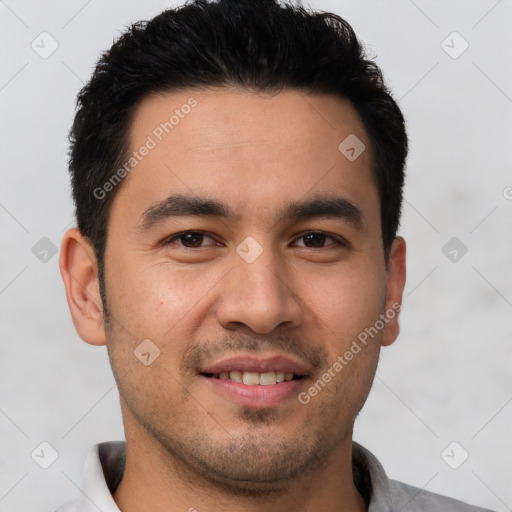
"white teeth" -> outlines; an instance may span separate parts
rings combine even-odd
[[[286,373],[282,371],[273,372],[263,372],[263,373],[243,371],[234,370],[230,372],[221,372],[216,375],[218,379],[225,380],[230,380],[248,385],[272,385],[274,384],[293,380],[294,373]]]
[[[236,382],[241,383],[243,382],[243,377],[242,372],[238,371],[231,371],[229,375],[230,375],[230,379]]]
[[[256,385],[260,383],[259,378],[259,374],[255,372],[243,372],[243,383],[245,384],[252,385]]]
[[[261,373],[259,377],[259,381],[260,385],[267,385],[276,384],[276,373],[274,372],[267,372],[265,373]]]

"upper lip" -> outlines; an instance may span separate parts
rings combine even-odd
[[[211,363],[205,365],[200,371],[200,373],[210,373],[215,374],[223,372],[237,371],[244,371],[261,373],[281,371],[287,373],[293,373],[297,375],[304,376],[308,374],[307,365],[299,361],[292,357],[282,354],[259,355],[237,354],[223,357]]]

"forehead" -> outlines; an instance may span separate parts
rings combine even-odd
[[[192,193],[216,198],[225,197],[235,210],[259,209],[260,218],[269,212],[277,201],[292,202],[307,195],[338,192],[357,202],[376,201],[377,192],[373,176],[370,143],[361,120],[349,101],[332,95],[313,95],[299,90],[285,90],[273,95],[228,88],[210,88],[205,90],[192,89],[155,94],[146,97],[135,109],[130,131],[130,149],[137,159],[119,194],[121,202],[127,196],[140,210],[172,193]],[[343,153],[347,139],[358,152],[363,147],[367,148],[354,160]],[[267,204],[266,211],[261,211],[262,204]]]

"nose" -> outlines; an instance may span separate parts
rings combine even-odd
[[[237,330],[243,325],[258,334],[267,334],[277,329],[291,328],[299,326],[303,319],[303,309],[293,290],[294,284],[290,272],[286,272],[284,266],[270,250],[266,250],[254,261],[249,263],[236,254],[234,258],[234,266],[223,281],[220,298],[216,312],[218,323],[227,330]]]

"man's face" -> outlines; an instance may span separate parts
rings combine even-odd
[[[132,151],[156,143],[128,175],[114,199],[110,213],[105,258],[105,286],[109,318],[105,330],[110,359],[118,383],[127,435],[149,438],[184,466],[226,486],[267,489],[324,465],[351,436],[352,425],[369,392],[382,342],[393,342],[396,319],[388,322],[340,368],[332,364],[347,352],[358,335],[374,325],[391,304],[383,253],[378,192],[371,168],[370,142],[351,103],[329,95],[315,96],[288,90],[273,97],[226,89],[159,94],[145,99],[135,111],[130,138]],[[352,133],[366,145],[366,150],[352,162],[337,147]],[[183,115],[168,133],[157,128],[178,109]],[[331,378],[313,394],[308,391],[331,367]],[[182,110],[192,96],[198,105]]]

